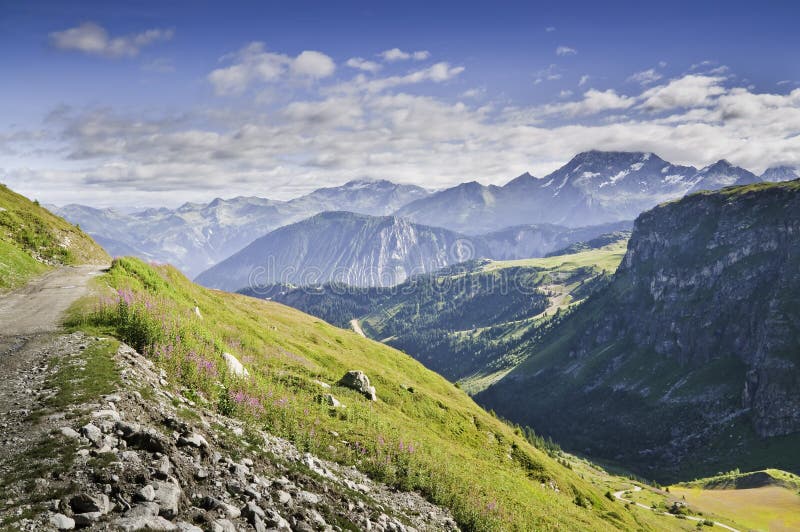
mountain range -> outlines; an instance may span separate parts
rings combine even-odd
[[[273,229],[310,217],[321,212],[342,210],[371,215],[387,215],[408,202],[425,197],[429,192],[417,186],[396,184],[385,180],[356,180],[339,187],[323,188],[289,201],[279,201],[255,197],[218,198],[207,204],[187,203],[176,209],[148,209],[128,214],[111,209],[98,209],[76,204],[49,208],[55,213],[80,226],[114,256],[133,255],[149,260],[173,264],[191,277],[223,260]]]
[[[289,201],[279,201],[256,197],[218,198],[207,204],[187,203],[176,209],[149,209],[129,214],[109,209],[96,209],[76,204],[50,208],[54,212],[79,225],[114,255],[134,255],[150,260],[174,264],[190,276],[194,276],[225,259],[271,231],[326,211],[347,211],[375,216],[394,215],[417,223],[471,235],[503,230],[513,226],[552,224],[571,227],[580,227],[634,219],[639,213],[664,201],[677,198],[691,191],[766,180],[789,180],[795,170],[789,167],[770,168],[761,177],[722,161],[700,170],[687,166],[673,165],[652,153],[588,151],[577,155],[564,166],[540,179],[525,173],[502,186],[486,185],[473,181],[433,193],[417,186],[396,184],[385,180],[355,180],[338,187],[323,188]]]
[[[276,283],[300,286],[318,285],[333,282],[361,287],[374,286],[383,287],[394,286],[416,275],[428,273],[450,265],[477,258],[517,259],[543,255],[552,251],[605,233],[629,228],[629,221],[583,228],[570,228],[550,225],[538,226],[520,226],[485,235],[467,236],[445,229],[412,223],[406,219],[393,216],[378,217],[346,212],[325,212],[308,219],[278,229],[258,239],[240,251],[197,276],[196,281],[205,286],[233,291],[259,286],[263,288]]]

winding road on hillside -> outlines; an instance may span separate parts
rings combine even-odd
[[[88,293],[88,283],[94,277],[102,273],[104,266],[90,265],[75,267],[62,267],[35,279],[24,287],[6,294],[0,294],[0,338],[35,334],[57,331],[63,314],[73,302]],[[0,354],[3,349],[0,344]]]
[[[650,511],[655,511],[652,507],[624,498],[623,495],[627,492],[637,492],[642,491],[642,488],[638,486],[634,486],[630,489],[613,492],[613,496],[617,499],[622,501]],[[734,532],[740,532],[739,530],[719,522],[713,522],[715,526]],[[685,515],[684,518],[691,521],[700,522],[706,519]],[[666,512],[659,512],[664,515],[678,517],[677,515]]]
[[[350,323],[352,328],[357,334],[365,338],[366,338],[366,336],[361,327],[358,320],[357,319],[353,319]]]

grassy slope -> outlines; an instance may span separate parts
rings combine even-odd
[[[726,474],[671,486],[669,490],[670,496],[686,501],[690,509],[711,516],[723,516],[721,520],[740,529],[780,531],[800,530],[800,477],[791,473],[775,469],[766,470],[746,473],[733,472]]]
[[[675,524],[644,511],[627,508],[602,496],[602,492],[543,452],[530,446],[515,430],[483,411],[461,390],[402,353],[279,304],[200,288],[169,267],[152,267],[133,259],[120,259],[102,280],[120,291],[113,296],[85,302],[74,310],[73,326],[115,331],[118,336],[147,353],[169,372],[171,382],[178,382],[201,401],[215,402],[220,410],[263,426],[313,452],[341,462],[353,464],[377,478],[403,488],[419,490],[436,502],[450,508],[463,528],[475,530],[562,530],[669,529]],[[378,390],[379,401],[375,403],[334,384],[347,370],[365,370]],[[232,352],[247,365],[253,377],[238,381],[225,375],[221,352]],[[331,391],[347,408],[334,410],[322,404],[320,395],[329,392],[313,381],[333,384]]]
[[[603,241],[585,243],[581,251],[557,257],[508,261],[475,260],[443,268],[434,273],[415,277],[395,287],[383,288],[358,288],[337,284],[328,284],[315,288],[275,285],[264,291],[242,293],[278,301],[318,317],[342,328],[351,328],[351,321],[355,319],[367,336],[408,353],[431,369],[459,384],[471,394],[479,392],[516,367],[528,354],[521,348],[563,317],[563,312],[583,300],[605,284],[624,254],[627,232],[607,236]]]
[[[109,257],[93,240],[79,229],[51,213],[37,204],[0,184],[0,291],[14,288],[23,284],[32,277],[45,271],[51,266],[80,264],[108,261]]]

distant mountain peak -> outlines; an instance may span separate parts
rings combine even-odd
[[[776,182],[794,180],[800,178],[800,168],[795,166],[787,165],[777,165],[766,169],[760,177],[765,181]]]

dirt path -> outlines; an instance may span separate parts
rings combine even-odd
[[[358,320],[354,319],[350,321],[351,326],[356,333],[361,336],[366,338],[366,336],[361,327]]]
[[[633,504],[641,508],[654,511],[652,508],[644,504],[632,501],[623,497],[623,496],[627,491],[638,492],[642,490],[642,488],[638,486],[633,486],[632,489],[619,491],[612,494],[617,499],[630,504]],[[732,532],[740,532],[739,530],[719,522],[714,522],[714,526],[719,527]],[[688,520],[698,522],[704,521],[705,519],[691,516],[683,516]],[[662,512],[664,515],[676,517],[677,516],[668,512]]]
[[[66,267],[60,268],[36,279],[26,286],[8,294],[0,295],[0,354],[2,351],[2,338],[57,331],[63,313],[76,300],[87,293],[89,280],[102,272],[102,266],[94,266]]]

